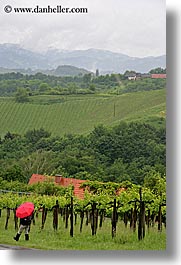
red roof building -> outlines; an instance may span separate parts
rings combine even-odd
[[[158,79],[158,78],[165,79],[166,78],[166,74],[151,74],[151,78]]]
[[[87,181],[88,180],[83,180],[71,178],[65,178],[60,175],[58,176],[46,176],[37,174],[33,174],[30,179],[28,184],[30,185],[33,184],[46,181],[54,182],[55,184],[60,185],[64,187],[68,187],[69,185],[73,185],[74,187],[74,196],[75,196],[80,199],[84,199],[84,196],[85,188],[80,188],[81,184]],[[121,192],[126,190],[126,188],[120,188],[116,191],[116,195],[119,195]],[[88,191],[90,191],[89,189],[88,187]]]
[[[35,183],[42,182],[50,180],[56,184],[59,185],[66,187],[70,185],[73,185],[74,187],[74,195],[78,197],[79,199],[83,199],[84,197],[84,189],[79,187],[81,184],[87,180],[82,180],[70,178],[65,178],[61,176],[50,176],[52,177],[37,174],[33,174],[30,179],[28,184],[30,184],[30,185]]]

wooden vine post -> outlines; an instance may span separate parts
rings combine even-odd
[[[53,211],[53,226],[54,230],[57,230],[58,228],[58,219],[59,209],[59,205],[58,200],[56,200],[56,204],[52,207]]]
[[[116,230],[117,216],[116,201],[116,199],[114,199],[113,209],[112,218],[112,237],[113,239],[116,235]]]
[[[161,233],[162,229],[162,206],[166,206],[166,202],[164,203],[163,201],[161,204],[160,202],[158,213],[158,231],[160,231]],[[160,192],[160,197],[162,197],[162,192]]]
[[[74,223],[76,226],[77,222],[77,213],[75,213],[74,216]]]
[[[103,223],[104,215],[104,210],[102,208],[100,212],[100,217],[99,228],[101,228]]]
[[[35,212],[34,212],[32,221],[33,223],[34,226],[35,224]]]
[[[5,226],[5,230],[9,229],[8,228],[8,224],[10,216],[10,208],[7,208],[7,213]]]
[[[130,228],[134,227],[133,226],[133,208],[131,208],[130,217]]]
[[[124,215],[124,220],[125,228],[127,228],[128,220],[128,212],[125,212]],[[130,223],[131,223],[131,222],[130,221]]]
[[[68,228],[68,224],[69,214],[69,207],[70,206],[66,205],[65,210],[65,228]]]
[[[92,235],[96,235],[96,218],[97,220],[96,215],[96,203],[94,202],[93,201],[92,206],[91,221],[91,223]]]
[[[71,197],[70,210],[70,236],[73,237],[73,214],[74,216],[73,209],[73,197]]]
[[[158,218],[158,231],[162,231],[162,214],[161,205],[159,205]]]
[[[148,211],[147,221],[147,225],[148,231],[149,233],[150,223],[150,218],[151,220],[150,215],[150,208]]]
[[[13,210],[14,214],[14,218],[15,230],[19,229],[18,228],[18,218],[16,216],[16,209],[18,208],[16,208]]]
[[[89,217],[90,215],[88,210],[86,210],[86,226],[88,226],[89,222]]]
[[[139,200],[134,200],[136,201],[131,201],[130,203],[134,202],[134,208],[131,208],[130,219],[130,229],[133,229],[133,232],[137,231],[136,230],[137,215],[137,201]]]
[[[84,212],[85,211],[81,210],[80,215],[81,220],[80,225],[80,232],[82,232],[83,223],[84,217]]]
[[[141,187],[139,191],[140,197],[140,201],[139,199],[140,205],[139,219],[138,228],[138,239],[140,240],[144,238],[145,236],[145,203],[142,199],[142,190]]]
[[[45,206],[43,206],[42,211],[42,224],[41,229],[45,228],[44,227],[47,215],[47,208],[46,210]]]
[[[160,201],[158,213],[158,231],[161,232],[162,230],[162,223],[164,222],[166,228],[166,218],[162,216],[162,206],[166,206],[166,200],[161,200],[163,201]],[[160,197],[162,197],[162,192],[160,192]]]
[[[95,220],[95,232],[97,232],[98,222],[99,211],[100,210],[96,209]]]
[[[128,203],[130,203],[134,202],[133,217],[133,229],[134,233],[136,230],[136,226],[137,216],[138,214],[138,239],[141,240],[145,237],[145,204],[147,203],[151,203],[154,201],[143,201],[142,196],[142,188],[140,188],[139,191],[140,198],[139,200],[137,199]],[[150,222],[150,210],[148,213],[148,217],[147,221]],[[137,212],[137,201],[139,204],[139,211],[137,215]],[[149,224],[148,225],[149,227]]]
[[[137,214],[137,209],[136,200],[135,203],[133,213],[133,232],[137,231],[136,230]]]

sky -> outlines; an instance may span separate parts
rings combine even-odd
[[[0,44],[7,43],[13,43],[18,44],[24,48],[39,52],[43,52],[49,49],[74,50],[83,50],[92,48],[97,49],[102,49],[117,52],[136,57],[155,56],[166,54],[166,0],[0,0]],[[13,8],[28,7],[35,8],[38,4],[39,8],[50,6],[55,7],[60,4],[63,7],[83,7],[88,9],[88,13],[81,14],[39,13],[16,13],[13,11],[7,14],[4,9],[7,5]]]

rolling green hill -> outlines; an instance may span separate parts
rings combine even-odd
[[[96,95],[68,96],[64,97],[58,96],[37,96],[32,97],[32,101],[28,103],[17,103],[11,98],[0,98],[0,135],[2,136],[8,132],[23,134],[28,130],[42,128],[49,131],[54,135],[62,135],[66,133],[70,133],[81,134],[90,132],[97,124],[114,125],[122,120],[130,121],[137,120],[156,122],[159,117],[165,117],[166,105],[166,99],[165,90],[161,90],[149,91],[131,93],[117,96],[113,95]]]

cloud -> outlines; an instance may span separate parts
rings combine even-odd
[[[166,43],[165,39],[166,31],[166,12],[164,0],[111,0],[61,0],[62,7],[84,7],[88,8],[88,14],[31,14],[17,14],[13,12],[8,14],[4,12],[4,6],[9,5],[13,7],[37,7],[35,6],[43,7],[60,5],[60,1],[56,0],[52,1],[48,0],[33,0],[27,2],[20,0],[2,0],[0,4],[0,43],[17,43],[26,48],[39,51],[43,51],[51,47],[61,49],[80,49],[97,48],[110,50],[125,53],[132,56],[143,56],[164,54],[166,49]]]

